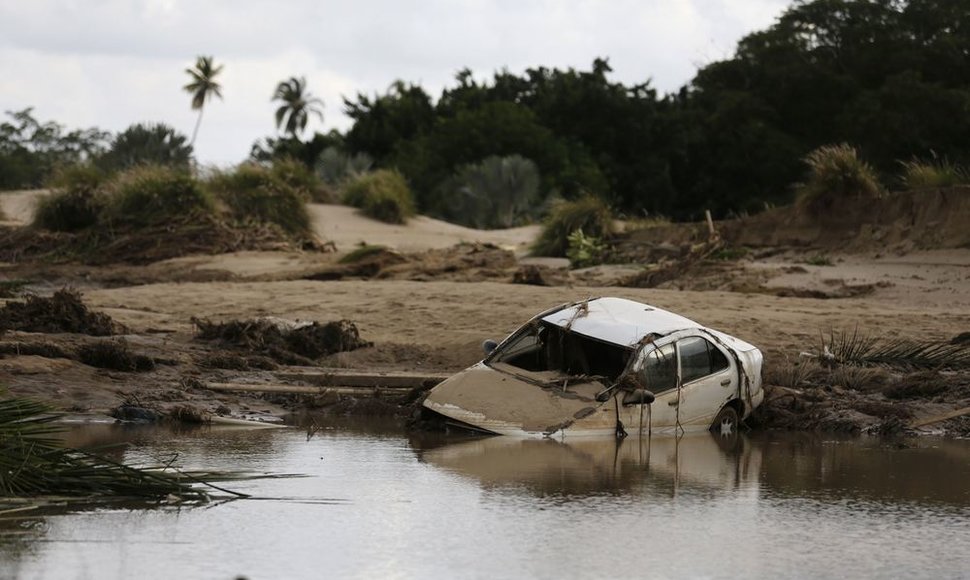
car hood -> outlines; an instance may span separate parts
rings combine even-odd
[[[425,407],[451,419],[497,434],[528,436],[542,436],[555,432],[592,413],[601,404],[595,400],[595,394],[605,388],[603,384],[594,380],[570,382],[567,390],[562,388],[557,376],[551,373],[530,373],[499,363],[488,365],[480,363],[447,379],[432,390],[424,402]]]

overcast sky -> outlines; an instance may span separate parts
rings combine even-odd
[[[615,80],[634,84],[648,79],[662,92],[674,91],[690,80],[699,65],[731,56],[738,38],[772,24],[791,0],[345,0],[29,0],[0,0],[0,112],[33,106],[39,120],[55,120],[71,128],[95,126],[116,132],[137,121],[163,121],[190,135],[196,118],[181,87],[189,80],[184,71],[199,54],[212,55],[226,67],[220,77],[224,99],[207,104],[195,151],[202,163],[230,164],[243,160],[256,139],[275,133],[271,96],[276,83],[291,76],[306,76],[310,91],[325,101],[324,121],[313,120],[307,130],[347,129],[349,122],[342,112],[342,96],[385,91],[396,78],[420,84],[436,98],[460,68],[469,67],[480,80],[505,67],[515,74],[535,66],[588,69],[596,56],[609,58]]]

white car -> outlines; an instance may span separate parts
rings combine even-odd
[[[604,297],[568,304],[540,313],[498,345],[488,345],[485,360],[453,376],[431,390],[423,407],[444,416],[450,424],[493,434],[536,437],[563,437],[697,431],[709,428],[720,434],[729,435],[764,400],[761,377],[763,356],[753,345],[665,310],[625,299]]]

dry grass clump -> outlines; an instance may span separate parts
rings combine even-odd
[[[951,163],[945,159],[935,159],[931,161],[921,161],[916,159],[906,162],[900,162],[904,171],[900,177],[904,187],[908,190],[948,187],[960,185],[970,184],[970,173],[962,167]]]
[[[577,231],[582,231],[585,236],[604,240],[614,235],[614,214],[606,202],[600,198],[590,194],[572,201],[561,201],[553,205],[548,216],[544,222],[543,227],[538,239],[532,244],[532,254],[539,256],[565,257],[570,245],[570,235]]]
[[[177,405],[169,409],[166,416],[168,420],[181,423],[190,424],[207,424],[211,422],[211,413],[194,406],[186,404]]]
[[[953,386],[952,381],[935,371],[924,371],[904,376],[887,386],[883,391],[886,398],[894,400],[924,399],[937,396],[951,390]]]
[[[146,372],[154,370],[156,364],[153,358],[132,352],[127,342],[123,340],[115,341],[101,341],[84,344],[77,349],[77,359],[84,364],[97,368],[126,372]]]
[[[75,232],[96,225],[107,202],[101,190],[108,176],[95,166],[90,164],[66,166],[53,175],[48,185],[54,191],[38,201],[34,216],[33,224],[37,227],[52,231]]]
[[[292,158],[275,159],[269,169],[274,177],[294,190],[307,200],[322,203],[334,203],[336,196],[332,188],[322,180],[320,176],[300,161]]]
[[[139,227],[170,223],[190,214],[213,214],[215,206],[211,196],[189,172],[172,167],[151,165],[136,167],[120,174],[108,185],[108,200],[105,215],[111,223],[123,226]]]
[[[797,189],[797,205],[801,210],[814,215],[821,215],[831,211],[839,201],[852,198],[880,198],[884,191],[873,168],[858,157],[857,151],[845,143],[820,147],[808,154],[804,160],[809,167],[808,180]]]
[[[312,233],[311,221],[306,205],[314,185],[308,181],[316,178],[304,168],[309,177],[301,177],[298,169],[291,163],[282,164],[270,168],[250,163],[241,164],[230,172],[217,173],[207,181],[207,186],[228,206],[233,218],[239,221],[252,221],[275,224],[288,234],[300,237],[310,237]],[[302,167],[298,162],[292,162]]]
[[[390,251],[386,246],[380,245],[367,245],[365,244],[358,247],[339,259],[338,263],[343,264],[354,264],[366,259],[368,259],[385,254],[386,252]]]
[[[360,209],[363,214],[386,223],[405,224],[407,219],[415,214],[415,205],[413,195],[403,175],[393,170],[378,170],[354,177],[344,185],[342,199],[344,203]]]
[[[277,249],[290,243],[302,249],[324,249],[314,239],[305,205],[306,196],[284,180],[301,183],[290,171],[278,170],[285,178],[274,174],[273,170],[247,165],[230,174],[218,174],[204,184],[185,171],[168,167],[142,166],[120,173],[93,190],[85,189],[57,191],[44,202],[34,228],[0,228],[0,260],[17,261],[28,259],[81,262],[86,264],[127,263],[147,263],[190,254],[210,254],[246,250]],[[213,188],[222,194],[224,204],[216,204],[211,192]],[[76,182],[90,185],[95,182],[77,178]]]
[[[51,297],[42,297],[29,295],[22,301],[9,301],[0,310],[0,331],[12,330],[45,333],[72,333],[96,336],[108,336],[113,334],[117,327],[111,317],[103,313],[92,312],[82,303],[80,291],[69,288],[64,288],[54,293]]]

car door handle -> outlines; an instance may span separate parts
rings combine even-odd
[[[720,382],[721,387],[722,386],[729,386],[731,383],[731,379],[725,379]]]
[[[677,400],[673,400],[668,402],[668,405],[672,407],[675,407],[679,405],[679,401]]]

